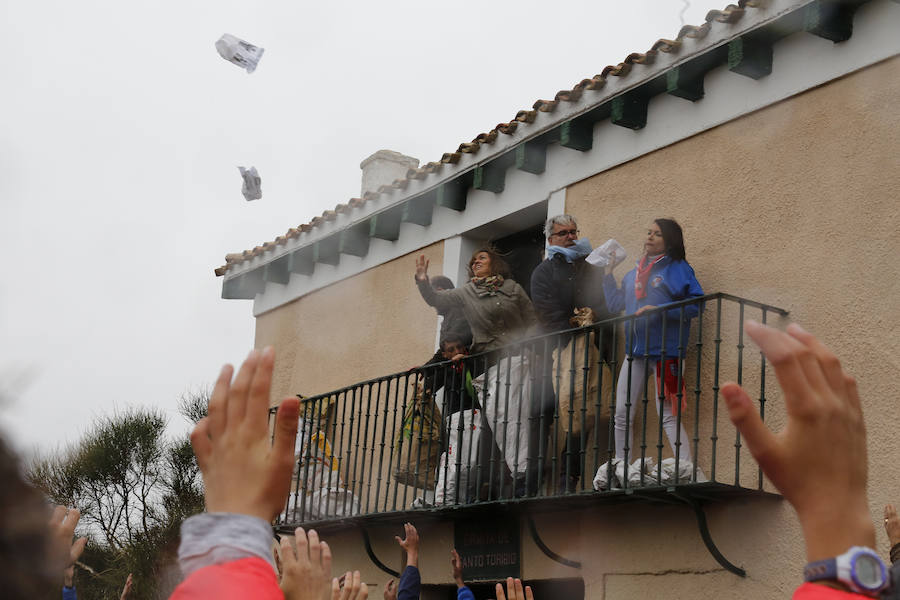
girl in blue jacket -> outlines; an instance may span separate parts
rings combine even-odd
[[[679,390],[681,363],[687,348],[691,319],[699,313],[700,306],[695,304],[634,320],[633,336],[631,320],[625,323],[627,359],[623,363],[618,380],[615,419],[615,437],[616,457],[628,461],[634,444],[630,439],[626,453],[626,436],[626,429],[631,429],[635,414],[641,407],[645,383],[649,376],[654,376],[657,384],[656,403],[657,415],[662,415],[663,426],[674,454],[678,443],[680,460],[692,461],[689,440],[682,424],[679,428],[677,414],[685,408],[683,389]],[[635,267],[624,276],[621,287],[617,286],[610,267],[604,278],[603,286],[608,310],[614,313],[624,310],[627,315],[640,315],[657,307],[703,295],[703,291],[690,265],[686,262],[682,229],[675,220],[659,218],[648,229],[642,257]],[[660,396],[664,396],[664,412],[660,410]],[[681,391],[682,401],[679,408],[678,395]]]

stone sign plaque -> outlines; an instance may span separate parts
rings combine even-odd
[[[520,577],[521,549],[518,521],[514,519],[498,519],[488,520],[460,520],[455,523],[454,532],[455,547],[461,558],[464,581],[499,581],[509,577]]]

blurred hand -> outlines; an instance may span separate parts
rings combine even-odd
[[[429,259],[426,258],[424,254],[423,254],[416,258],[416,265],[415,278],[420,281],[424,281],[428,279],[427,271],[430,263]]]
[[[383,600],[397,600],[397,589],[396,584],[392,578],[386,583],[383,594]]]
[[[658,307],[654,305],[647,305],[638,309],[635,313],[635,315],[640,315],[646,312],[654,309]]]
[[[837,357],[812,335],[793,323],[784,333],[749,320],[743,327],[771,363],[783,392],[788,424],[776,435],[762,422],[757,408],[746,392],[734,382],[726,383],[721,389],[732,421],[743,436],[746,445],[766,475],[796,510],[804,532],[808,562],[840,555],[852,546],[874,547],[875,536],[869,513],[866,493],[867,475],[866,433],[855,379],[843,371]]]
[[[419,540],[416,528],[410,523],[404,523],[405,539],[401,540],[400,536],[395,536],[395,539],[398,543],[407,553],[407,565],[417,567],[418,558]]]
[[[307,535],[303,528],[296,528],[294,536],[296,547],[296,553],[288,535],[281,538],[281,551],[283,570],[283,576],[280,586],[286,600],[324,600],[330,587],[332,564],[332,555],[328,543],[319,540],[316,530],[310,530]]]
[[[452,576],[459,589],[465,585],[462,574],[462,567],[461,560],[455,548],[451,550],[451,561]]]
[[[270,346],[261,352],[252,350],[232,383],[233,369],[229,364],[222,368],[210,399],[208,416],[198,422],[190,438],[204,481],[207,512],[227,512],[251,515],[270,521],[281,511],[289,491],[293,461],[293,452],[299,414],[299,399],[295,397],[284,398],[278,408],[273,444],[269,442],[268,417],[268,404],[274,361],[274,351]]]
[[[887,504],[884,508],[884,527],[892,547],[900,542],[900,519],[895,508],[892,504]]]
[[[125,600],[129,594],[132,586],[133,580],[132,574],[129,573],[120,596],[120,600]]]
[[[63,571],[64,583],[67,587],[72,587],[74,579],[74,566],[84,550],[87,541],[85,537],[79,538],[73,542],[74,531],[80,519],[80,511],[76,508],[69,509],[62,505],[57,505],[54,509],[49,524],[52,555],[50,559],[55,568],[59,568]]]
[[[534,600],[532,589],[527,585],[523,590],[523,585],[521,579],[508,577],[506,584],[506,591],[505,595],[501,582],[496,584],[496,600]]]
[[[333,578],[332,583],[332,600],[365,600],[368,596],[368,586],[361,582],[361,576],[358,570],[353,572],[347,572],[341,579],[337,578]],[[343,581],[343,586],[340,582]]]

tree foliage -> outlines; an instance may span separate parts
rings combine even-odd
[[[117,598],[128,572],[135,577],[129,600],[165,597],[178,580],[176,558],[180,524],[187,517],[204,509],[200,474],[187,435],[173,440],[166,436],[166,420],[160,411],[153,409],[131,409],[99,420],[77,444],[53,455],[35,460],[29,471],[29,479],[55,503],[78,507],[82,511],[81,533],[91,539],[82,561],[93,573],[83,568],[77,581],[82,596],[90,598]],[[205,416],[209,393],[203,391],[184,395],[179,402],[179,411],[193,423]]]

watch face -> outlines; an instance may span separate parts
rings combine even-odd
[[[856,557],[852,572],[854,577],[860,585],[869,589],[875,589],[882,585],[884,576],[881,565],[877,559],[871,556],[865,554],[861,554]]]

